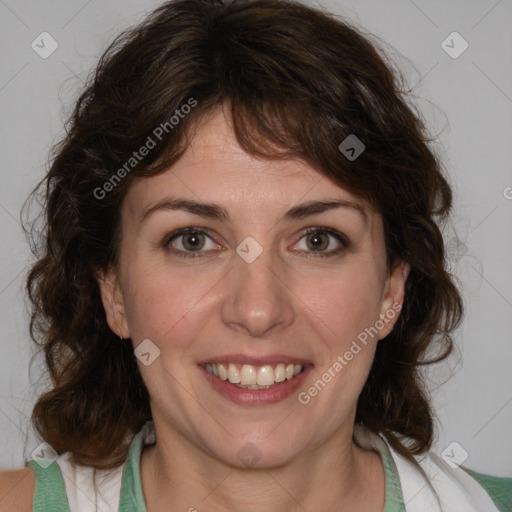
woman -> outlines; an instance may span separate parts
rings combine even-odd
[[[76,105],[67,136],[58,147],[44,184],[46,223],[43,248],[28,277],[27,288],[34,307],[30,330],[35,342],[40,338],[54,387],[38,399],[31,418],[43,441],[23,470],[2,475],[0,510],[117,511],[223,510],[318,511],[338,509],[364,511],[511,511],[512,479],[479,474],[459,465],[451,465],[430,450],[434,437],[433,413],[418,370],[420,365],[444,359],[452,349],[451,333],[460,322],[463,309],[459,293],[446,270],[443,240],[438,225],[451,211],[452,192],[435,155],[430,151],[422,122],[407,105],[397,75],[377,49],[346,22],[301,4],[284,1],[177,0],[163,5],[139,26],[120,36],[101,58],[96,73]],[[433,354],[433,341],[443,349]]]

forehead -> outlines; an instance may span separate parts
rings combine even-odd
[[[270,213],[287,209],[297,203],[319,199],[342,199],[359,203],[371,214],[369,205],[299,158],[280,160],[259,158],[245,152],[238,143],[229,118],[220,107],[201,120],[185,153],[171,168],[157,175],[146,178],[136,178],[132,184],[123,205],[134,220],[147,205],[158,202],[167,196],[184,197],[198,201],[222,204],[228,210],[238,216]]]

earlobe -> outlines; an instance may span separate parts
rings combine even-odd
[[[386,337],[392,330],[400,314],[404,300],[405,294],[405,286],[410,270],[410,264],[404,261],[399,261],[394,265],[390,275],[387,277],[387,289],[383,298],[380,317],[380,324],[378,340],[380,340]]]
[[[106,273],[100,271],[96,273],[96,277],[100,290],[103,306],[106,314],[107,322],[111,330],[117,335],[123,338],[130,338],[129,331],[126,319],[125,309],[123,297],[120,289],[117,274],[113,269],[108,269],[110,270]]]

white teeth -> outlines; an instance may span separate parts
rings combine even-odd
[[[205,365],[206,371],[222,380],[229,380],[231,383],[251,389],[259,389],[262,387],[268,387],[281,382],[291,379],[302,371],[304,367],[303,365],[290,364],[286,365],[282,363],[277,364],[275,368],[271,365],[256,366],[244,364],[240,370],[237,365],[233,363],[226,364],[218,363],[209,363]]]
[[[275,371],[274,372],[274,378],[276,383],[283,382],[286,378],[285,369],[284,364],[279,363],[276,367]]]
[[[228,380],[232,383],[240,383],[241,379],[240,374],[237,367],[233,364],[229,364],[228,373]]]
[[[228,375],[224,365],[220,364],[216,365],[218,366],[219,378],[222,380],[226,380],[228,377]]]
[[[257,383],[257,371],[254,366],[250,365],[243,365],[241,371],[241,384],[244,385],[256,385]]]
[[[273,369],[270,365],[266,365],[259,368],[257,378],[257,384],[261,386],[264,385],[274,385],[274,373]]]

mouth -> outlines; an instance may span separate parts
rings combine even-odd
[[[279,362],[272,364],[261,364],[257,365],[238,362],[224,362],[205,362],[198,365],[201,372],[209,383],[212,390],[236,404],[247,406],[257,406],[274,404],[287,398],[297,391],[309,373],[315,367],[311,364],[303,361],[289,362]]]
[[[290,363],[285,363],[257,365],[234,363],[207,363],[202,365],[209,374],[214,376],[221,380],[226,381],[242,389],[268,389],[287,380],[290,380],[305,371],[307,365]]]

